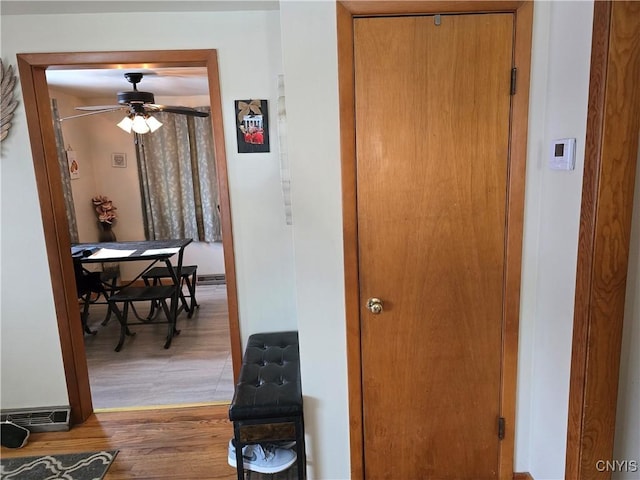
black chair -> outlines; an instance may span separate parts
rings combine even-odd
[[[89,313],[89,307],[93,304],[102,303],[107,305],[107,312],[105,318],[102,323],[106,324],[111,316],[112,310],[111,306],[108,301],[110,296],[116,288],[117,278],[117,274],[109,272],[92,272],[85,269],[78,258],[73,258],[74,270],[76,282],[77,298],[81,300],[82,304],[81,320],[84,332],[90,334],[95,335],[97,332],[89,328],[87,321]],[[104,300],[100,301],[101,296]],[[95,293],[96,297],[92,298]]]

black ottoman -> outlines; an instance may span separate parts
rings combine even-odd
[[[300,375],[298,337],[297,331],[253,334],[249,337],[244,355],[239,378],[229,410],[229,419],[233,421],[238,480],[242,480],[244,476],[242,449],[245,445],[267,442],[296,441],[298,480],[304,480],[306,467],[303,409]]]

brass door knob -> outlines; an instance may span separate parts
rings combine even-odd
[[[380,314],[383,310],[383,305],[382,301],[378,298],[369,298],[366,305],[369,310],[374,314]]]

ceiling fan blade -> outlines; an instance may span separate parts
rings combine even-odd
[[[154,104],[146,104],[145,107],[146,108],[153,111],[174,113],[187,115],[199,117],[208,117],[210,113],[200,111],[193,108],[180,106],[170,106]]]
[[[98,111],[96,110],[112,111],[130,108],[126,105],[103,105],[101,106],[85,106],[75,107],[76,110],[89,111]]]

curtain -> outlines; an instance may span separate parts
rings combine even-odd
[[[69,230],[70,239],[71,243],[78,243],[78,230],[76,221],[76,217],[71,185],[71,181],[61,125],[56,99],[52,99],[51,104],[53,119],[55,137],[62,183],[64,201]]]
[[[195,241],[212,242],[221,240],[220,220],[218,206],[218,191],[211,117],[202,118],[178,114],[160,112],[152,114],[164,125],[153,133],[136,136],[138,163],[145,231],[148,239],[191,238]],[[209,107],[202,107],[197,110],[209,111]]]

